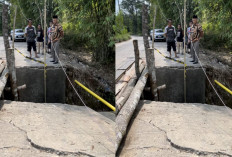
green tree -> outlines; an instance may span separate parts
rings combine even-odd
[[[114,36],[114,32],[112,27],[114,24],[115,17],[114,13],[115,7],[113,0],[47,0],[46,6],[47,10],[47,24],[52,20],[52,16],[56,13],[59,17],[60,21],[64,28],[65,33],[64,40],[62,40],[62,45],[66,48],[75,50],[81,47],[87,50],[93,57],[93,61],[104,63],[108,63],[113,64],[114,62],[115,51],[113,38]],[[10,12],[11,20],[13,22],[14,12],[14,6],[18,6],[18,11],[16,25],[17,28],[24,28],[27,24],[27,19],[32,17],[34,25],[43,24],[44,6],[44,0],[33,0],[29,1],[21,0],[10,0],[12,6]],[[13,24],[12,22],[10,24],[12,29]]]

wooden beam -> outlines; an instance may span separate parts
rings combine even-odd
[[[142,93],[147,81],[148,76],[148,72],[146,67],[145,70],[143,72],[136,85],[127,101],[121,110],[116,118],[116,130],[115,128],[116,134],[116,150],[117,150],[122,140],[122,139],[126,133],[127,127],[130,120],[138,104]]]
[[[156,16],[157,10],[157,6],[155,5],[154,19],[153,24],[153,31],[152,44],[152,48],[154,48],[155,34],[155,28]]]
[[[140,59],[139,55],[138,40],[133,40],[134,49],[135,57],[135,69],[137,80],[138,80],[140,76],[139,63],[139,57]]]
[[[156,91],[157,91],[156,79],[155,66],[155,62],[154,49],[150,48],[148,37],[148,27],[149,29],[148,22],[148,12],[147,5],[143,4],[142,16],[143,30],[142,29],[144,44],[146,56],[146,60],[149,76],[149,82],[151,89],[152,96],[152,100],[158,100],[158,96]]]
[[[120,95],[121,96],[117,99],[116,100],[116,114],[118,114],[123,106],[126,102],[131,94],[131,93],[133,90],[136,84],[137,80],[137,78],[132,77],[123,91]],[[142,73],[145,67],[144,64],[141,64],[140,69],[140,73]]]
[[[15,46],[14,48],[15,35],[15,26],[16,22],[17,10],[17,6],[15,6],[15,13],[13,27],[13,32],[12,43],[12,47],[14,50]]]
[[[6,85],[9,74],[9,72],[7,68],[5,68],[0,78],[0,96],[2,96],[4,89]]]
[[[9,27],[8,23],[8,19],[9,19],[8,15],[9,9],[8,5],[7,5],[4,3],[2,3],[2,31],[3,35],[4,43],[6,54],[7,54],[9,47],[10,49],[9,38],[9,32],[8,25]]]
[[[13,96],[15,101],[19,100],[18,99],[17,83],[15,82],[17,82],[16,75],[15,60],[14,49],[10,48],[9,50],[8,48],[8,53],[6,53],[7,65],[9,72],[10,82]]]

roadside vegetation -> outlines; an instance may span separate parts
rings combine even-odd
[[[114,36],[114,32],[112,26],[115,21],[115,6],[113,0],[51,0],[47,0],[47,20],[46,22],[48,27],[53,15],[58,15],[60,22],[64,29],[65,34],[61,44],[66,49],[72,50],[76,51],[82,49],[92,57],[92,61],[99,63],[103,65],[110,65],[114,66],[115,53],[114,42],[112,38]],[[7,2],[12,4],[10,8],[10,28],[13,29],[13,17],[14,19],[15,6],[17,6],[17,11],[16,28],[24,29],[27,24],[27,19],[30,18],[33,20],[33,25],[38,26],[36,25],[40,24],[44,25],[44,1],[38,0],[27,1],[23,0],[12,0]],[[1,20],[0,23],[1,26]]]
[[[232,50],[232,26],[231,22],[232,14],[232,1],[218,0],[210,0],[212,1],[204,0],[187,0],[187,25],[191,19],[194,14],[198,15],[200,24],[202,24],[205,34],[201,44],[205,48],[211,50],[216,50],[225,52],[229,54]],[[173,24],[176,28],[178,24],[184,25],[183,13],[184,1],[182,0],[147,0],[151,5],[149,16],[150,28],[151,30],[154,16],[154,5],[158,6],[157,7],[156,26],[157,29],[164,29],[167,23],[167,19],[169,18],[173,19]],[[127,30],[130,34],[137,35],[141,35],[142,25],[142,6],[143,0],[122,0],[120,6],[124,20],[123,24]]]
[[[115,21],[115,25],[113,27],[115,34],[114,40],[116,43],[128,40],[131,38],[130,35],[130,34],[124,24],[124,18],[123,13],[124,12],[120,11],[119,12],[116,16]]]

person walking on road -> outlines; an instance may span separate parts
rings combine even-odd
[[[203,37],[204,33],[202,27],[198,22],[198,18],[195,14],[192,19],[193,23],[192,27],[191,28],[191,43],[192,41],[191,48],[191,53],[193,57],[193,60],[190,62],[193,62],[193,64],[197,64],[198,63],[199,51],[199,43],[201,38]]]
[[[62,26],[59,23],[58,16],[56,15],[54,16],[53,17],[53,24],[51,30],[51,50],[53,58],[54,59],[50,62],[54,62],[54,64],[57,64],[58,62],[59,53],[59,49],[60,39],[62,38],[64,34]]]
[[[28,25],[25,29],[25,33],[27,44],[27,50],[30,54],[30,59],[32,56],[31,51],[32,47],[35,54],[35,57],[38,58],[39,58],[36,51],[36,30],[34,26],[32,24],[32,19],[29,19],[28,21]]]
[[[37,51],[39,55],[40,53],[40,49],[42,52],[42,56],[44,54],[42,49],[43,47],[44,38],[43,40],[44,37],[43,32],[41,25],[39,23],[37,31]]]
[[[171,49],[172,47],[175,54],[176,59],[178,57],[176,51],[176,45],[175,41],[176,33],[175,27],[172,25],[172,21],[170,18],[168,21],[168,26],[165,27],[164,35],[166,36],[167,46],[167,50],[170,54],[170,58],[172,57],[171,53]]]
[[[177,37],[177,54],[180,54],[180,52],[183,56],[183,40],[184,34],[180,24],[178,24]]]

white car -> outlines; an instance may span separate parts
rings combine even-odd
[[[23,34],[25,34],[23,30],[24,29],[15,29],[15,39],[14,37],[15,41],[17,40],[21,40],[26,41],[25,35]],[[10,34],[10,37],[12,41],[13,39],[13,29]]]
[[[155,34],[154,38],[155,40],[153,41],[159,40],[166,41],[166,39],[164,35],[164,31],[161,29],[155,29]],[[151,30],[150,33],[150,38],[152,41],[153,35],[153,30]]]

